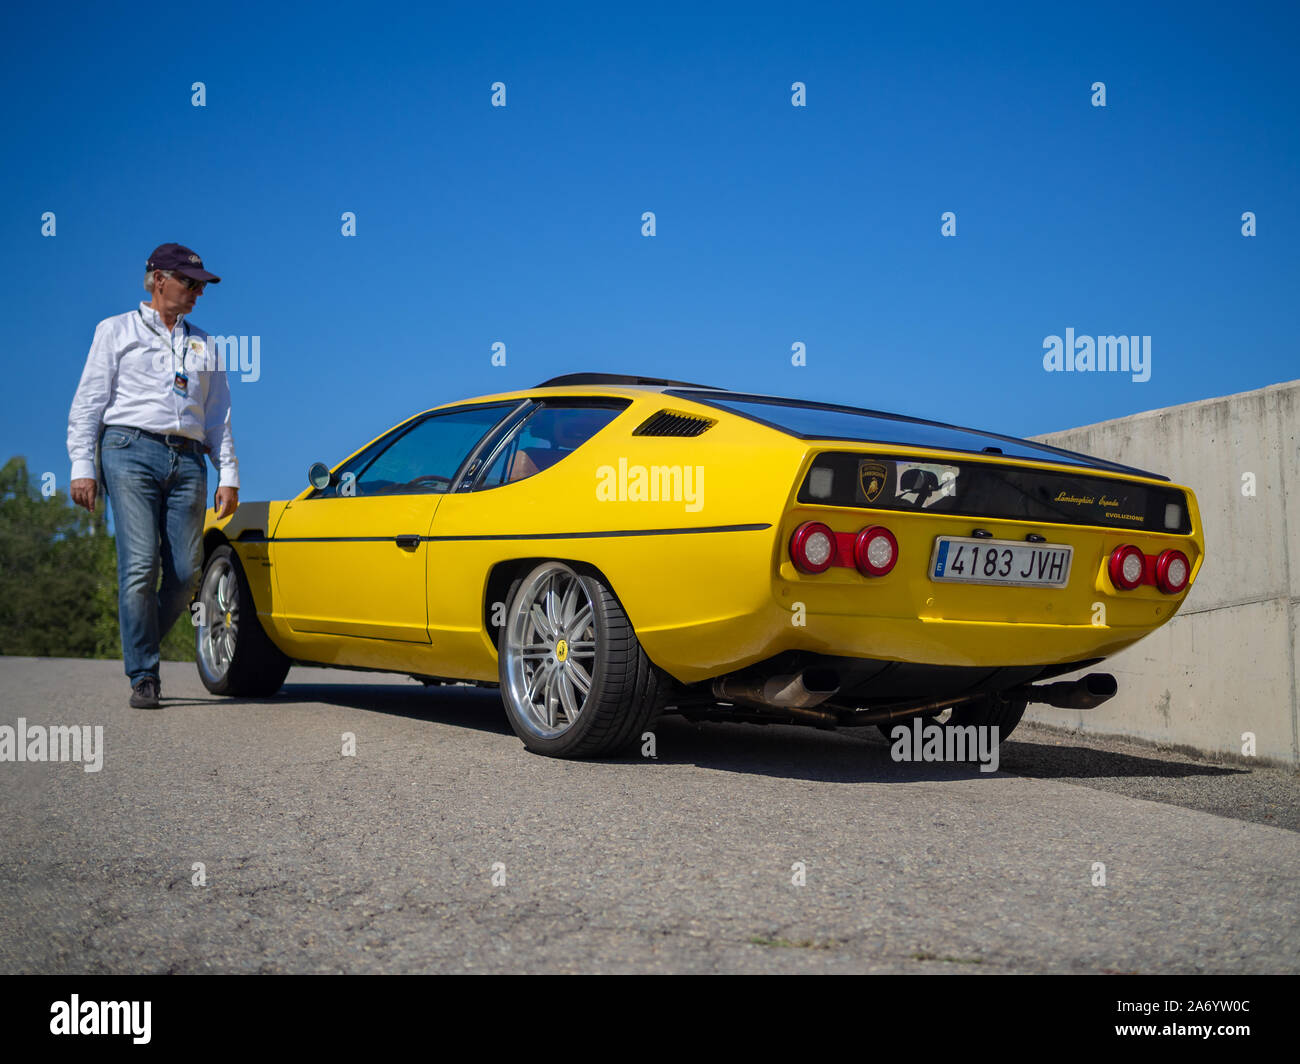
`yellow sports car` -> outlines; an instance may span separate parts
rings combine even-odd
[[[197,633],[199,674],[210,692],[262,696],[279,689],[291,662],[405,673],[426,681],[499,685],[510,724],[529,749],[561,757],[606,756],[636,743],[657,713],[851,727],[946,714],[947,725],[996,725],[1005,738],[1031,701],[1082,709],[1114,695],[1114,678],[1098,673],[1072,683],[1039,682],[1091,665],[1139,639],[1175,615],[1203,561],[1203,536],[1194,493],[1153,474],[1026,440],[847,406],[755,395],[659,379],[574,373],[526,390],[468,400],[418,413],[333,467],[313,465],[308,488],[290,501],[247,503],[225,521],[208,514]]]

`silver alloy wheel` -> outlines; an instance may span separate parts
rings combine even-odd
[[[553,739],[567,732],[579,720],[592,686],[597,641],[594,606],[578,574],[566,565],[556,562],[540,566],[528,575],[513,599],[501,644],[507,679],[504,691],[520,724],[538,738]]]
[[[206,624],[198,628],[197,647],[200,663],[212,681],[219,682],[225,678],[233,660],[238,639],[239,599],[237,575],[229,557],[215,559],[205,573],[198,600],[202,605]]]

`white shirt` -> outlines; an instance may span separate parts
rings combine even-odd
[[[219,486],[239,487],[238,468],[230,422],[231,406],[229,385],[224,368],[219,368],[207,333],[179,317],[170,333],[156,310],[142,301],[138,310],[105,319],[98,324],[69,415],[67,442],[72,479],[95,479],[95,449],[102,425],[123,425],[161,434],[185,436],[205,444],[219,475]],[[189,380],[184,397],[173,391],[174,374],[182,369]]]

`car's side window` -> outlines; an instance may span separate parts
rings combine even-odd
[[[525,479],[559,462],[600,431],[622,412],[628,404],[626,400],[545,400],[499,445],[486,470],[475,485],[475,490],[483,490]]]
[[[364,454],[336,472],[336,483],[317,497],[447,493],[458,468],[475,445],[518,404],[497,404],[484,405],[432,415],[418,422],[374,454]]]

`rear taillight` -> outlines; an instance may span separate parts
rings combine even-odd
[[[1177,594],[1186,587],[1190,574],[1190,562],[1181,551],[1171,549],[1163,551],[1156,560],[1155,573],[1157,587],[1166,594]]]
[[[790,556],[796,568],[805,573],[812,574],[822,573],[831,566],[835,559],[837,549],[835,535],[829,527],[819,522],[805,522],[795,530],[790,543]]]
[[[863,575],[877,577],[885,575],[893,569],[898,557],[898,546],[894,535],[886,528],[879,526],[871,526],[858,533],[854,541],[854,558],[856,566]]]
[[[799,571],[808,574],[820,574],[833,566],[856,569],[866,577],[879,577],[888,574],[896,565],[899,555],[898,543],[892,532],[881,526],[868,526],[857,533],[845,532],[837,533],[821,522],[808,521],[795,528],[789,546],[790,557]]]
[[[1190,579],[1191,567],[1190,561],[1182,551],[1171,549],[1165,550],[1157,556],[1146,556],[1137,546],[1125,545],[1115,549],[1109,557],[1108,570],[1112,582],[1118,590],[1131,591],[1142,585],[1154,586],[1166,594],[1178,594],[1185,590]]]
[[[1109,562],[1109,573],[1112,583],[1121,590],[1133,590],[1142,584],[1145,571],[1145,556],[1137,546],[1125,545],[1117,548],[1112,552]]]

